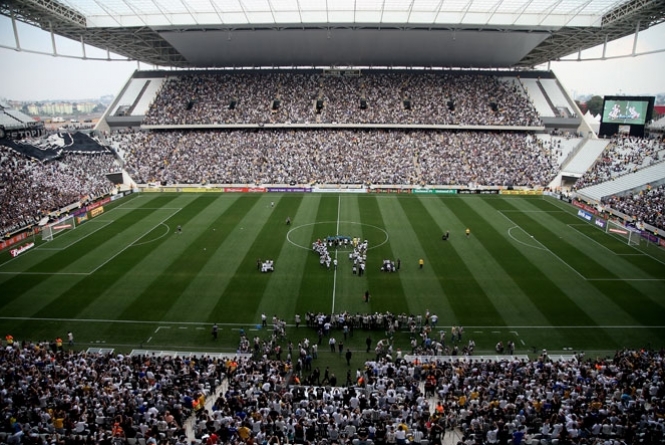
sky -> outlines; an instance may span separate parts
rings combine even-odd
[[[55,36],[57,52],[66,56],[37,55],[28,51],[52,52],[51,34],[19,22],[18,29],[20,46],[27,51],[15,51],[16,44],[10,19],[0,15],[0,98],[19,101],[96,99],[105,95],[117,95],[136,69],[154,69],[151,65],[119,60],[120,56],[110,55],[114,61],[80,60],[65,55],[82,56],[81,43]],[[633,57],[634,35],[608,43],[606,57],[628,55],[628,57],[598,61],[570,61],[552,62],[550,67],[573,98],[583,95],[653,95],[665,92],[665,51]],[[665,22],[639,33],[636,50],[637,54],[665,49]],[[107,59],[107,52],[86,45],[86,57]],[[599,58],[602,54],[602,47],[596,47],[582,52],[582,58]],[[567,58],[577,59],[577,53]]]

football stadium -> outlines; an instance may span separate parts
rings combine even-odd
[[[6,103],[0,103],[0,334],[0,400],[3,412],[0,443],[42,445],[234,445],[665,444],[665,123],[652,96],[605,96],[599,123],[588,119],[547,63],[648,29],[665,21],[663,0],[512,1],[448,0],[199,0],[0,0],[0,13],[14,24],[25,23],[65,38],[152,66],[132,73],[94,128],[48,126]]]

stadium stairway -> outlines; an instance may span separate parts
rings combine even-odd
[[[602,139],[586,139],[584,143],[573,157],[566,163],[562,167],[561,171],[563,175],[580,177],[593,165],[604,150],[609,145],[610,141]]]
[[[213,394],[206,395],[206,400],[204,405],[204,409],[212,412],[212,408],[215,402],[219,396],[225,393],[228,389],[228,380],[225,378],[217,388]],[[187,439],[187,443],[192,444],[198,444],[202,442],[195,437],[195,430],[194,430],[196,418],[194,415],[190,415],[184,423],[185,435]]]

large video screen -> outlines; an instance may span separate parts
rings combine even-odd
[[[603,123],[625,124],[640,125],[644,125],[645,123],[650,102],[642,100],[625,100],[605,99],[602,120]]]

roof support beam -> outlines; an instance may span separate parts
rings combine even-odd
[[[56,16],[59,20],[63,20],[82,27],[86,27],[86,18],[74,9],[64,5],[54,0],[25,0],[26,3],[40,11]]]
[[[272,18],[274,23],[278,23],[277,22],[275,15],[275,11],[272,4],[271,0],[268,0],[268,3],[271,15]]]
[[[14,14],[14,10],[12,7],[11,12],[11,19],[13,30],[15,41],[16,48],[19,52],[21,50],[20,41],[16,22]]]
[[[300,21],[300,23],[304,23],[303,21],[302,14],[302,10],[300,2],[300,0],[296,0],[296,2],[298,9],[298,13]]]
[[[410,21],[411,14],[413,10],[413,5],[414,7],[415,0],[411,0],[411,2],[408,9],[408,13],[406,23],[409,23]]]
[[[463,14],[459,22],[459,24],[462,24],[466,16],[472,5],[473,1],[474,0],[469,0],[464,9]]]
[[[56,45],[55,34],[53,30],[53,27],[52,22],[49,22],[49,30],[51,38],[52,48],[52,54],[55,56],[57,56],[57,49]]]
[[[498,0],[492,7],[490,10],[490,14],[485,24],[488,25],[495,14],[499,7],[502,3],[502,0]]]
[[[102,9],[120,26],[122,26],[121,22],[118,19],[115,14],[111,11],[102,3],[101,3],[97,0],[92,0]]]
[[[545,11],[545,14],[539,22],[538,24],[539,26],[549,17],[559,4],[561,4],[563,0],[559,0],[555,2]]]
[[[436,12],[433,19],[432,24],[436,24],[437,19],[439,15],[441,12],[443,6],[444,0],[440,0],[437,9],[436,7]]]
[[[238,0],[243,14],[248,25],[251,26],[252,24],[248,16],[244,5],[243,0]]]
[[[193,21],[198,25],[200,24],[196,17],[192,12],[188,6],[186,1],[180,0],[180,2],[188,13],[191,16]]]
[[[215,12],[219,19],[221,24],[224,24],[224,20],[220,12],[214,2],[214,0],[209,0],[211,6]]]
[[[638,37],[640,29],[640,22],[638,19],[636,26],[633,45],[632,51],[632,55],[635,55],[636,53],[637,45],[638,41]]]
[[[569,18],[564,25],[564,26],[568,26],[569,23],[581,12],[594,0],[587,0],[585,3],[581,4],[574,8],[569,12],[570,16]]]
[[[132,10],[132,11],[136,16],[142,22],[144,26],[148,26],[147,22],[144,19],[141,15],[131,4],[126,1],[128,0],[122,0],[125,5],[130,9]],[[170,21],[169,19],[169,23],[172,24]]]
[[[608,41],[608,35],[605,35],[605,39],[603,44],[602,53],[602,60],[605,60],[606,56],[607,45]]]
[[[522,8],[521,6],[519,13],[517,17],[513,20],[512,25],[515,25],[517,21],[521,18],[525,11],[526,11],[533,1],[534,0],[527,0],[527,1]]]

